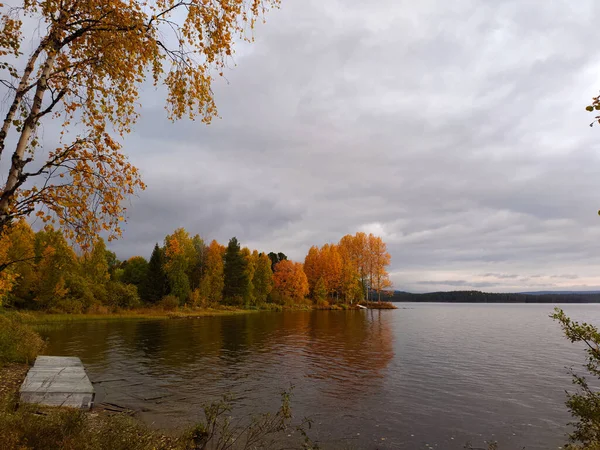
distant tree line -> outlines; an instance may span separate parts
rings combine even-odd
[[[381,238],[363,233],[344,236],[339,243],[311,248],[303,263],[290,261],[283,252],[264,253],[242,247],[234,236],[225,247],[214,240],[207,244],[199,235],[192,236],[182,227],[165,237],[161,245],[155,244],[149,259],[137,255],[120,262],[114,252],[107,250],[103,240],[99,238],[89,250],[77,252],[60,231],[49,226],[35,233],[24,220],[14,224],[0,239],[0,264],[4,266],[0,274],[0,301],[4,306],[69,313],[96,312],[156,305],[171,309],[184,305],[195,307],[211,307],[222,305],[248,308],[270,303],[281,305],[312,305],[327,306],[331,303],[348,304],[364,299],[369,292],[379,293],[390,284],[386,269],[390,257]]]
[[[391,291],[385,294],[388,300],[394,302],[429,302],[452,303],[548,303],[552,304],[561,303],[600,303],[600,294],[594,293],[559,293],[537,294],[509,293],[491,293],[476,291],[462,291],[440,292],[426,293],[420,294],[397,291]]]

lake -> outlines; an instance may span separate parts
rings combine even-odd
[[[228,392],[235,396],[233,416],[277,410],[280,392],[294,384],[292,411],[297,418],[307,416],[315,420],[311,436],[325,448],[411,449],[422,448],[461,449],[468,440],[480,447],[485,439],[498,441],[501,449],[558,449],[564,442],[570,417],[564,405],[565,389],[573,389],[565,366],[582,364],[584,357],[581,347],[568,342],[562,335],[558,324],[548,318],[553,305],[477,304],[402,304],[397,310],[284,312],[249,313],[244,315],[173,320],[92,321],[40,326],[41,333],[50,340],[47,354],[80,356],[97,391],[96,404],[107,402],[135,410],[140,418],[155,427],[176,429],[189,425],[202,418],[202,405]],[[600,305],[564,305],[564,309],[572,318],[600,324]]]

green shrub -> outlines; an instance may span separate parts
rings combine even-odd
[[[80,314],[83,312],[84,306],[82,302],[78,300],[66,299],[59,299],[48,311],[49,313],[54,314],[66,313],[67,314]]]
[[[18,315],[12,314],[0,313],[0,366],[10,362],[27,363],[32,362],[44,346],[44,342],[40,336],[27,325],[22,320]]]
[[[134,308],[140,305],[140,300],[136,286],[119,282],[111,282],[113,281],[107,283],[107,304],[116,309],[129,309]]]
[[[159,305],[163,310],[168,311],[172,311],[176,310],[179,306],[179,298],[173,295],[167,295],[160,300]]]

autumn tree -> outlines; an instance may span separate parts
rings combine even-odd
[[[107,252],[105,243],[102,238],[98,238],[95,242],[91,252],[84,254],[82,264],[85,275],[93,284],[104,284],[110,279],[109,270],[109,266],[106,252]]]
[[[303,264],[287,260],[282,260],[275,266],[274,279],[274,290],[287,302],[291,301],[295,302],[303,300],[309,293],[308,281],[303,269]]]
[[[143,300],[153,303],[157,303],[163,296],[167,294],[168,284],[167,276],[164,270],[164,250],[156,243],[152,253],[148,264],[147,273],[145,298]]]
[[[381,238],[370,234],[369,237],[369,250],[371,262],[370,265],[370,287],[378,294],[378,301],[381,301],[381,292],[392,286],[386,267],[390,264],[391,258],[390,254],[387,252],[386,245]]]
[[[273,288],[273,273],[271,267],[271,261],[267,254],[261,253],[258,256],[256,263],[253,280],[254,296],[256,302],[260,304],[266,302],[269,295]]]
[[[387,252],[386,245],[380,237],[369,234],[367,238],[366,258],[366,267],[369,291],[374,290],[378,295],[378,302],[381,298],[381,292],[386,288],[391,287],[391,283],[389,279],[389,275],[386,268],[390,263],[391,257]],[[371,299],[370,294],[367,298]]]
[[[317,282],[322,276],[323,269],[322,268],[322,260],[320,252],[318,246],[311,246],[305,259],[304,264],[304,269],[309,285],[310,294],[314,297],[314,293]]]
[[[165,258],[164,267],[169,283],[171,294],[175,295],[179,299],[182,304],[186,302],[191,292],[189,277],[189,271],[195,260],[195,251],[193,243],[187,231],[182,228],[178,228],[172,234],[165,237]]]
[[[7,264],[8,276],[12,276],[14,283],[11,287],[10,292],[10,303],[15,304],[19,303],[22,305],[31,299],[33,289],[36,278],[34,245],[35,239],[35,234],[25,220],[20,220],[12,226],[6,235],[6,244],[8,249],[6,255],[0,255],[0,260]]]
[[[230,239],[225,253],[224,268],[224,284],[223,295],[224,301],[228,304],[234,304],[241,305],[247,297],[249,287],[247,267],[247,262],[241,252],[240,246],[236,236]]]
[[[206,265],[203,277],[201,281],[200,290],[201,294],[209,305],[213,304],[217,304],[221,302],[223,298],[224,278],[224,262],[225,248],[214,239],[207,248]]]
[[[357,277],[361,290],[361,296],[363,297],[367,289],[368,279],[368,236],[363,232],[357,232],[354,236],[348,235],[342,237],[339,243],[340,252],[345,259],[345,264],[349,266],[346,271]]]
[[[334,244],[326,244],[319,248],[315,246],[311,247],[305,259],[304,268],[309,284],[312,297],[316,299],[315,292],[317,283],[322,280],[327,296],[339,298],[338,296],[341,292],[342,284],[342,271],[343,267],[342,260],[338,247]]]
[[[332,298],[338,294],[340,290],[342,277],[342,262],[340,254],[336,245],[332,244],[326,244],[322,247],[321,251],[323,262],[323,274],[322,274],[328,294]]]
[[[11,291],[13,287],[16,280],[16,276],[12,270],[8,270],[8,265],[4,270],[0,272],[0,307],[6,304],[7,298]],[[4,261],[8,260],[9,251],[10,247],[10,242],[6,234],[4,236],[0,235],[0,259]]]
[[[130,132],[138,117],[141,105],[139,87],[149,75],[156,86],[165,85],[168,118],[198,117],[207,123],[217,114],[211,87],[216,73],[221,76],[234,51],[233,46],[237,37],[247,38],[257,19],[269,8],[278,4],[278,0],[233,0],[227,1],[183,0],[24,0],[19,7],[2,6],[0,14],[0,76],[8,106],[0,131],[0,160],[5,168],[4,184],[0,192],[0,234],[13,220],[36,213],[45,221],[56,221],[83,246],[90,243],[101,230],[106,230],[110,241],[121,233],[120,224],[125,216],[124,199],[144,187],[136,168],[131,165],[122,151],[122,137]],[[61,128],[59,145],[49,149],[39,131],[50,119]],[[24,18],[38,26],[39,33],[24,28]],[[4,154],[10,144],[12,153],[9,159]]]
[[[258,258],[258,253],[255,249],[252,253],[246,246],[240,250],[242,256],[245,260],[245,271],[247,282],[247,288],[245,294],[244,301],[245,306],[254,305],[256,300],[254,290],[254,286],[253,282]]]
[[[78,268],[77,258],[74,252],[67,242],[61,231],[48,227],[47,229],[36,233],[35,239],[36,271],[38,275],[34,289],[34,299],[40,307],[45,308],[55,307],[60,301],[65,299],[69,293],[67,282],[69,275],[77,272]]]

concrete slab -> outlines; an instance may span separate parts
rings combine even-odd
[[[46,356],[38,356],[34,364],[35,367],[54,367],[58,368],[73,367],[84,367],[80,359],[76,357],[68,357]]]
[[[20,400],[27,403],[36,403],[51,406],[66,406],[87,409],[92,407],[95,393],[92,385],[79,358],[73,357],[56,357],[42,356],[37,358],[35,363],[28,373],[20,389]]]

